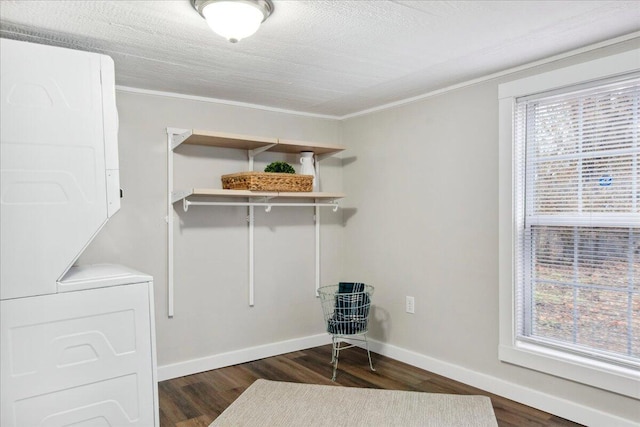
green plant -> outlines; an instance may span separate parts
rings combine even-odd
[[[290,173],[295,174],[295,171],[293,167],[289,164],[285,162],[276,161],[271,163],[266,167],[264,171],[266,172],[283,173]]]

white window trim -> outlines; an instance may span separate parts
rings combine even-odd
[[[499,357],[501,361],[513,364],[614,392],[640,400],[640,371],[633,369],[597,361],[530,343],[516,342],[515,337],[516,318],[514,296],[516,271],[514,261],[516,220],[514,204],[514,172],[513,121],[512,116],[516,98],[634,72],[640,70],[640,49],[635,49],[630,51],[513,81],[499,85],[499,327]]]

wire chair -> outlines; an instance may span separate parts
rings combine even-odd
[[[335,381],[339,355],[340,350],[356,346],[341,340],[357,341],[364,342],[367,352],[370,369],[375,371],[372,363],[366,335],[368,331],[368,321],[371,303],[371,297],[374,291],[374,287],[361,283],[348,283],[342,282],[337,285],[321,286],[318,291],[328,332],[332,337],[332,362],[333,368],[332,381]]]

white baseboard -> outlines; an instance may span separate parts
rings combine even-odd
[[[472,386],[584,425],[595,427],[638,427],[638,422],[622,418],[567,400],[563,399],[494,377],[399,347],[369,339],[371,351]],[[320,334],[311,336],[233,351],[158,367],[158,380],[161,381],[246,362],[332,343],[329,334]],[[353,343],[360,346],[360,342]]]
[[[158,366],[157,373],[158,381],[162,381],[170,379],[224,367],[256,360],[277,355],[332,343],[330,335],[324,333],[322,334],[257,346],[186,361],[167,365]]]
[[[638,421],[629,420],[570,401],[563,399],[469,369],[420,354],[406,349],[369,339],[369,347],[371,351],[420,368],[472,386],[526,405],[584,425],[595,427],[638,427]]]

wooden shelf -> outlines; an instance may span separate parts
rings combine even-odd
[[[207,196],[230,197],[236,198],[259,197],[272,197],[275,193],[277,196],[277,193],[273,192],[251,191],[247,190],[229,190],[223,189],[201,188],[193,188],[190,195],[195,196]]]
[[[250,150],[260,148],[278,143],[278,138],[272,138],[241,135],[206,131],[193,129],[190,134],[183,142],[183,144],[212,146],[224,148],[228,148]]]
[[[264,137],[241,135],[217,132],[213,132],[195,129],[190,131],[190,135],[185,138],[182,144],[211,146],[216,147],[248,150],[252,150],[264,148],[268,151],[274,152],[298,154],[302,151],[312,151],[317,155],[329,155],[337,153],[344,150],[346,148],[336,145],[321,143],[315,143]]]
[[[298,154],[302,151],[312,151],[317,155],[330,155],[344,150],[345,148],[340,146],[321,143],[313,143],[278,139],[278,144],[267,151]]]
[[[194,189],[182,191],[176,191],[172,193],[172,202],[174,203],[191,196],[203,197],[226,198],[242,198],[246,199],[255,198],[269,198],[270,200],[279,199],[303,199],[326,200],[337,200],[345,197],[345,193],[335,192],[269,192],[242,190],[211,189],[209,188],[194,188]]]
[[[346,196],[344,193],[336,192],[278,192],[278,198],[303,199],[308,198],[330,200],[335,200],[344,198]]]

